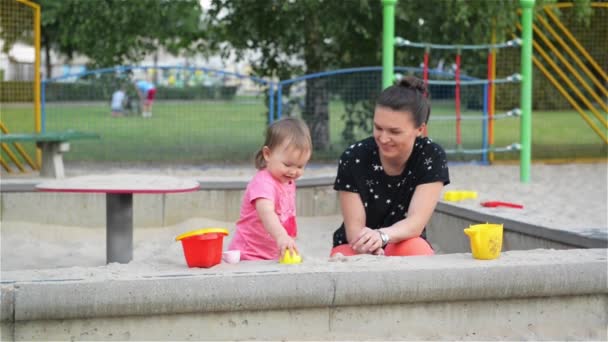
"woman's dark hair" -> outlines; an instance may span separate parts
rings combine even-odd
[[[430,116],[430,103],[427,97],[427,91],[426,86],[422,80],[413,76],[407,76],[400,80],[395,84],[385,89],[379,96],[376,102],[376,106],[387,107],[395,111],[411,112],[417,128],[423,124],[427,124]]]

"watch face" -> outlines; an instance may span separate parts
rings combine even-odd
[[[381,237],[382,243],[382,247],[386,246],[388,242],[389,238],[387,234],[383,232],[379,232]]]

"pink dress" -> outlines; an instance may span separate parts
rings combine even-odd
[[[295,199],[296,186],[294,182],[282,184],[274,178],[265,168],[258,171],[248,185],[241,204],[240,217],[236,224],[236,232],[228,248],[230,250],[241,250],[241,260],[277,260],[279,256],[279,250],[276,242],[264,227],[255,208],[255,201],[261,198],[268,199],[274,203],[275,211],[282,225],[290,236],[295,238],[297,234]]]

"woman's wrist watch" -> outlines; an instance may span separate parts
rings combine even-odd
[[[378,230],[378,232],[380,236],[382,243],[382,248],[384,248],[389,242],[389,236],[387,234],[380,230]]]

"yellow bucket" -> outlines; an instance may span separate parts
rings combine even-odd
[[[487,223],[485,224],[480,224],[472,225],[464,230],[464,232],[470,239],[471,250],[474,258],[478,259],[487,260],[499,258],[502,247],[503,235],[503,224],[491,224]]]

